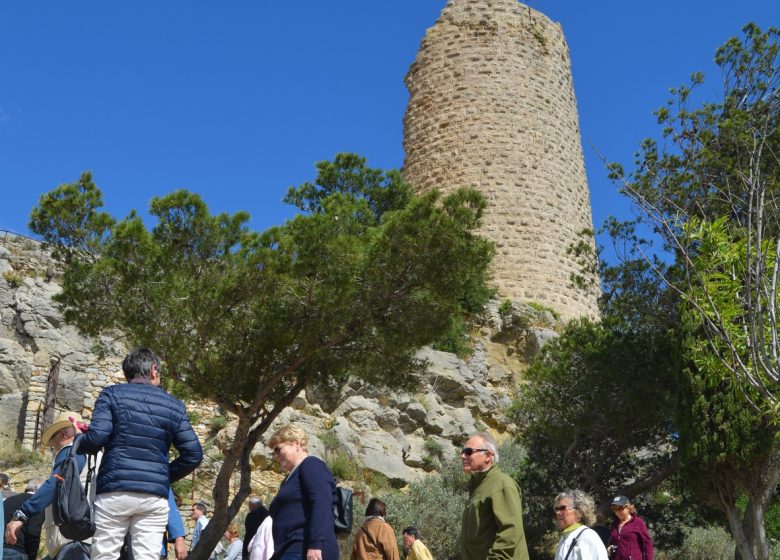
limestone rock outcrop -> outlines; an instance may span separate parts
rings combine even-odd
[[[322,395],[314,388],[306,389],[279,417],[273,427],[293,421],[304,426],[311,437],[310,450],[319,457],[339,453],[367,471],[378,472],[400,487],[432,470],[445,458],[457,457],[457,449],[474,430],[489,429],[502,433],[510,426],[504,412],[514,396],[517,381],[532,346],[538,347],[548,339],[534,332],[553,332],[555,318],[548,312],[523,304],[504,304],[494,301],[487,306],[472,354],[466,359],[429,348],[420,349],[418,356],[428,364],[413,391],[390,391],[353,379],[336,395]],[[74,410],[89,419],[97,396],[104,385],[121,381],[121,361],[127,350],[115,342],[106,357],[92,352],[94,341],[79,334],[75,328],[65,323],[53,298],[60,290],[58,275],[43,272],[56,266],[35,242],[21,238],[0,238],[0,318],[0,439],[14,440],[31,449],[47,423],[43,415],[47,396],[54,400],[54,410]],[[201,441],[213,440],[217,447],[230,441],[231,422],[213,422],[222,413],[213,403],[193,402],[187,404]],[[263,442],[252,453],[258,474],[270,468],[268,449]],[[206,464],[202,468],[215,471],[219,464]]]

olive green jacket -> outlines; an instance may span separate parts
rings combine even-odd
[[[488,471],[472,474],[469,483],[469,498],[462,517],[461,546],[461,560],[529,560],[523,526],[520,490],[516,482],[494,465]]]

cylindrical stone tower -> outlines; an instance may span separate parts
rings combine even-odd
[[[586,292],[572,286],[571,274],[581,272],[566,248],[582,239],[579,232],[592,229],[590,199],[584,165],[568,49],[560,25],[515,0],[449,0],[436,24],[427,31],[417,56],[405,79],[410,95],[404,122],[404,177],[420,192],[436,187],[446,193],[465,185],[474,186],[486,196],[489,206],[484,217],[481,233],[496,243],[497,251],[494,263],[494,280],[500,296],[526,302],[536,302],[557,310],[565,320],[581,316],[597,317],[597,288]],[[592,233],[586,242],[593,243]]]

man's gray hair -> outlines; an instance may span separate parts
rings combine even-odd
[[[41,486],[45,483],[45,479],[41,478],[33,478],[28,481],[24,491],[27,493],[34,493],[38,491]]]
[[[122,363],[122,369],[126,379],[128,382],[136,377],[142,377],[149,378],[151,375],[151,368],[156,365],[159,369],[160,361],[156,354],[148,348],[142,347],[134,350],[125,357]]]
[[[578,512],[579,522],[589,526],[594,524],[595,520],[595,503],[592,497],[591,497],[583,491],[578,489],[570,489],[558,494],[555,499],[556,503],[562,500],[569,500],[573,509]]]
[[[251,496],[248,498],[248,502],[250,505],[259,506],[263,503],[261,498],[257,496]]]
[[[497,464],[499,461],[499,457],[498,444],[496,440],[490,433],[481,431],[472,434],[469,438],[478,437],[482,439],[484,447],[490,451],[493,456],[493,463]]]

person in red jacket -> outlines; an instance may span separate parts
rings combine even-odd
[[[611,501],[611,509],[615,517],[611,529],[608,550],[611,560],[653,560],[654,556],[652,541],[645,523],[637,514],[636,509],[626,496],[618,495]]]

